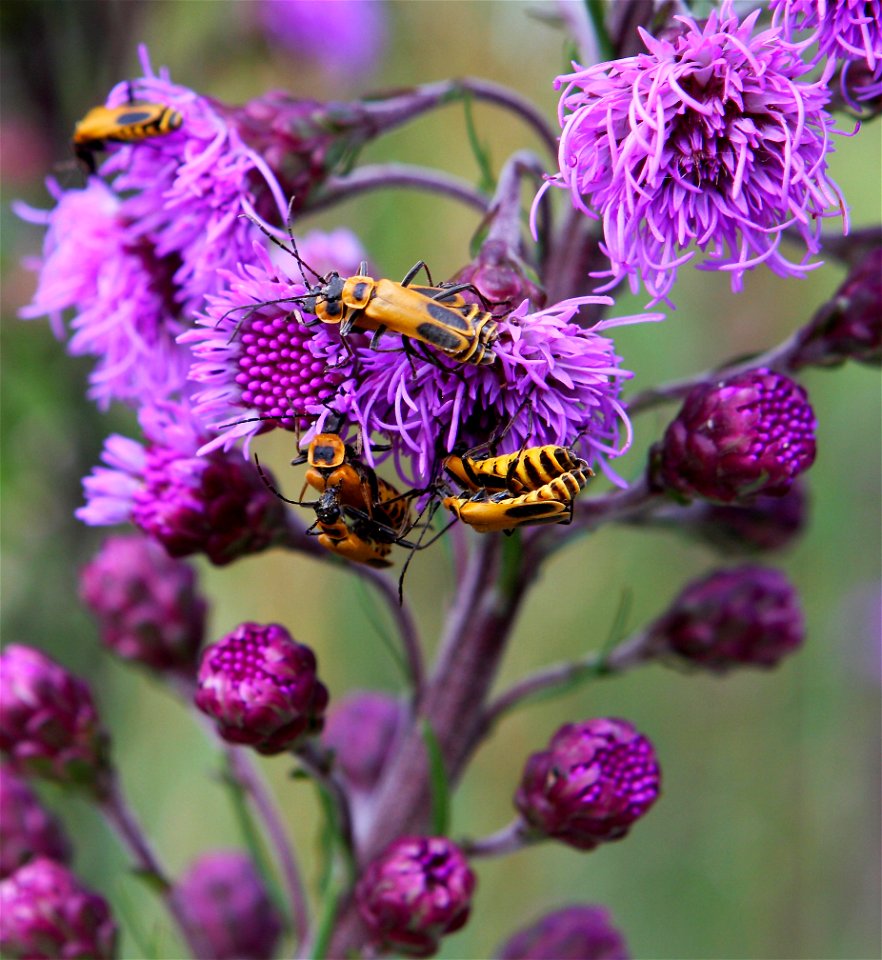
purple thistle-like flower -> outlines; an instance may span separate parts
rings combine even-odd
[[[460,444],[472,448],[505,429],[505,449],[517,450],[521,444],[578,444],[588,459],[606,469],[606,458],[620,456],[631,444],[630,422],[618,398],[622,381],[633,375],[620,367],[613,341],[602,333],[619,325],[663,318],[658,314],[646,314],[603,321],[588,330],[573,322],[581,304],[610,303],[609,298],[583,297],[564,301],[531,314],[527,300],[500,325],[500,336],[494,347],[497,358],[492,365],[461,364],[434,351],[430,358],[392,349],[398,335],[385,334],[380,352],[366,347],[356,350],[357,375],[351,395],[338,401],[339,408],[359,424],[365,436],[376,430],[390,440],[399,474],[407,482],[418,486],[432,478],[440,458]],[[620,428],[625,430],[625,441],[620,441]]]
[[[267,487],[252,463],[218,452],[198,457],[197,452],[209,439],[184,405],[167,404],[143,408],[139,417],[148,446],[115,434],[107,440],[102,458],[108,467],[98,467],[83,482],[87,503],[75,512],[81,521],[96,526],[132,522],[160,543],[173,558],[203,552],[215,565],[222,565],[244,555],[264,551],[286,535],[284,506]]]
[[[825,77],[813,83],[799,80],[809,69],[773,28],[752,35],[759,9],[740,23],[725,6],[722,12],[712,11],[704,25],[682,15],[680,33],[656,39],[639,29],[648,53],[594,66],[557,78],[556,87],[565,87],[560,104],[560,170],[548,183],[567,189],[577,210],[602,221],[605,253],[611,261],[608,288],[627,276],[635,292],[640,278],[654,301],[667,299],[680,266],[696,256],[694,246],[704,253],[703,268],[730,271],[733,290],[739,290],[744,272],[762,262],[783,276],[799,276],[814,265],[789,262],[779,250],[784,229],[800,234],[809,254],[818,253],[821,219],[845,212],[844,198],[826,173],[833,121],[824,108],[830,99]]]
[[[254,304],[304,295],[305,285],[289,275],[296,262],[273,246],[268,254],[260,244],[254,244],[253,262],[223,273],[224,287],[219,294],[208,297],[206,311],[198,319],[198,327],[180,336],[180,342],[191,346],[195,359],[189,378],[201,385],[194,396],[194,413],[209,427],[222,432],[205,447],[205,452],[220,447],[228,450],[239,438],[248,438],[276,426],[291,429],[306,427],[324,412],[347,378],[344,367],[349,357],[335,330],[330,332],[308,315],[297,319],[298,304],[276,303],[251,311]],[[340,274],[355,273],[363,256],[359,241],[349,231],[339,230],[329,234],[308,234],[298,246],[303,259],[318,271],[333,265]]]
[[[785,38],[792,42],[796,40],[796,35],[804,31],[812,31],[812,35],[795,44],[800,50],[816,42],[818,49],[818,57],[847,61],[862,61],[879,76],[882,69],[882,0],[771,0],[770,7],[774,14],[773,22],[779,25]]]
[[[443,936],[459,929],[467,922],[476,879],[460,849],[446,837],[402,837],[390,844],[382,854],[368,865],[356,887],[356,901],[362,918],[380,947],[419,957],[428,957],[435,953]]]
[[[797,370],[809,365],[828,366],[838,365],[849,359],[872,365],[882,364],[882,247],[870,251],[858,262],[833,298],[821,307],[810,323],[799,332],[799,342],[790,361],[790,368]]]
[[[378,781],[385,762],[403,728],[406,712],[400,700],[393,696],[375,691],[355,692],[333,703],[328,715],[322,738],[324,744],[335,752],[335,761],[344,777],[355,790],[371,791]]]
[[[47,315],[57,336],[64,336],[63,311],[74,310],[68,351],[73,355],[90,355],[100,358],[90,377],[89,395],[104,409],[115,399],[134,404],[167,396],[183,386],[190,357],[174,340],[184,327],[175,318],[172,281],[176,260],[158,255],[151,242],[135,234],[124,211],[125,202],[97,178],[91,178],[84,189],[62,191],[53,180],[48,186],[58,205],[51,211],[38,211],[19,203],[14,208],[23,219],[46,226],[42,257],[32,263],[39,272],[38,288],[30,304],[19,312],[26,319]]]
[[[81,570],[79,587],[80,597],[98,619],[102,643],[122,658],[138,662],[156,671],[177,671],[187,676],[195,676],[197,653],[204,635],[207,602],[198,593],[195,572],[188,564],[170,557],[164,548],[154,541],[140,535],[109,537],[92,561]]]
[[[764,567],[747,565],[729,570],[720,570],[689,584],[673,602],[668,611],[651,625],[649,632],[651,646],[660,652],[669,652],[684,661],[715,672],[724,672],[739,666],[770,668],[801,647],[804,637],[804,620],[797,592],[780,570]]]
[[[38,857],[45,857],[60,862],[69,862],[71,855],[70,845],[60,824],[42,805],[38,798],[25,781],[16,774],[11,766],[4,764],[0,768],[0,848],[0,878],[6,877],[26,863]]]
[[[688,497],[698,496],[725,503],[760,494],[781,495],[787,492],[797,476],[809,468],[815,459],[815,417],[804,389],[786,376],[761,368],[715,383],[700,385],[692,390],[653,454],[653,482],[677,495]]]
[[[626,721],[612,718],[601,718],[561,727],[551,740],[547,750],[533,754],[528,760],[514,802],[524,818],[524,827],[528,834],[551,837],[582,850],[592,850],[601,843],[624,838],[633,823],[644,815],[654,803],[660,791],[660,771],[651,742]]]
[[[317,677],[315,656],[311,649],[294,641],[284,627],[275,624],[265,625],[245,623],[205,650],[200,664],[195,702],[198,708],[215,720],[219,734],[229,742],[252,745],[262,754],[274,754],[290,749],[302,736],[319,732],[323,723],[323,714],[328,701],[328,691]]]
[[[191,941],[200,948],[200,956],[214,960],[271,960],[283,928],[281,919],[253,862],[244,852],[229,850],[204,854],[192,863],[175,887],[174,896],[185,919]]]
[[[0,655],[0,750],[6,755],[11,766],[21,774],[40,777],[78,786],[101,793],[106,789],[110,770],[109,743],[87,684],[38,650],[18,644],[9,644]]]
[[[622,934],[611,923],[608,910],[598,906],[574,905],[548,913],[544,917],[513,935],[496,953],[497,960],[630,960],[630,954]]]
[[[84,887],[66,867],[50,859],[40,858],[25,865],[0,883],[0,949],[5,957],[27,960],[112,960],[116,955],[117,928],[104,898]]]

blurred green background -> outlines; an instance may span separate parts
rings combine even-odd
[[[879,771],[880,395],[878,372],[851,364],[836,371],[809,371],[803,378],[819,419],[817,462],[810,474],[812,522],[798,546],[768,561],[784,568],[803,593],[808,629],[806,649],[777,670],[718,679],[652,667],[524,709],[503,724],[478,755],[454,801],[454,834],[483,835],[507,823],[523,756],[542,747],[561,723],[605,714],[626,717],[655,742],[664,772],[664,797],[626,840],[587,855],[549,844],[478,866],[479,884],[472,922],[442,945],[443,958],[487,958],[510,931],[550,909],[576,901],[608,905],[638,958],[858,958],[879,956]],[[20,263],[39,249],[41,233],[10,214],[13,198],[48,207],[43,178],[67,158],[71,125],[118,80],[137,75],[136,44],[147,42],[155,65],[168,65],[175,81],[235,103],[275,86],[306,97],[340,97],[460,75],[487,77],[521,92],[555,118],[554,77],[568,68],[563,35],[535,17],[551,4],[510,2],[388,3],[388,39],[371,80],[347,77],[331,36],[317,63],[269,47],[256,26],[256,3],[3,0],[2,8],[2,322],[3,641],[36,644],[91,680],[114,738],[116,758],[132,803],[173,873],[202,850],[239,844],[227,798],[217,781],[217,752],[190,716],[162,687],[104,654],[76,595],[77,571],[97,548],[103,532],[78,525],[71,513],[81,501],[80,480],[95,465],[106,434],[132,428],[127,412],[100,415],[83,397],[89,361],[68,359],[44,322],[19,322],[15,314],[33,292],[34,278]],[[579,655],[604,642],[625,592],[631,597],[629,627],[655,616],[685,583],[719,563],[709,550],[668,533],[608,527],[562,551],[547,567],[518,624],[499,686],[549,662]],[[212,640],[244,620],[279,621],[316,650],[333,697],[360,686],[397,690],[398,674],[382,643],[383,614],[352,577],[311,561],[273,553],[220,570],[199,564],[212,606]],[[760,270],[747,277],[745,294],[731,296],[725,276],[683,268],[675,294],[678,308],[664,324],[622,329],[616,343],[638,389],[772,345],[805,321],[841,282],[843,271],[832,264],[797,282]],[[477,216],[452,202],[411,192],[389,191],[362,198],[304,222],[305,228],[353,227],[384,276],[399,276],[419,257],[445,278],[465,263]],[[159,957],[181,955],[150,895],[125,871],[125,858],[86,803],[46,789],[44,796],[62,815],[77,845],[76,870],[144,931]],[[477,178],[461,108],[451,106],[386,137],[366,151],[363,160],[397,159]],[[839,138],[831,166],[859,226],[880,220],[880,126],[876,121],[851,139]],[[281,759],[261,762],[277,791],[311,883],[316,882],[317,808],[309,786],[287,781],[289,764]],[[415,559],[406,589],[431,647],[453,586],[443,549]],[[523,125],[502,111],[478,105],[476,125],[497,169],[511,151],[539,145]],[[622,469],[634,473],[672,411],[667,408],[638,420],[635,450]],[[292,455],[291,438],[273,436],[258,447],[280,473]],[[614,314],[638,312],[644,301],[621,295]],[[121,956],[142,957],[141,946],[126,932]]]

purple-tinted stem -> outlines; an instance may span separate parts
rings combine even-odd
[[[646,478],[642,477],[629,488],[601,496],[580,499],[575,506],[576,517],[575,524],[582,527],[586,526],[593,529],[604,523],[628,521],[653,508],[656,504],[667,503],[662,497],[650,490]]]
[[[317,784],[325,790],[334,807],[337,820],[336,826],[342,844],[348,855],[354,859],[355,853],[352,820],[348,794],[338,777],[333,772],[333,758],[331,753],[324,750],[315,740],[308,740],[294,749],[293,754],[299,761],[304,769]]]
[[[309,921],[307,904],[299,869],[283,824],[269,791],[245,748],[228,746],[226,750],[230,772],[251,799],[271,842],[285,881],[296,939],[300,943],[306,935]]]
[[[99,805],[104,816],[129,851],[140,872],[151,879],[160,892],[164,903],[193,954],[199,956],[199,942],[189,930],[183,911],[173,895],[172,884],[159,862],[134,815],[127,805],[118,780],[113,777]]]
[[[492,217],[484,243],[496,240],[504,243],[507,249],[517,252],[520,247],[521,231],[521,183],[526,174],[541,182],[543,169],[538,157],[529,151],[521,150],[513,154],[506,162],[500,172],[491,208]]]
[[[852,229],[847,235],[837,234],[825,234],[821,239],[821,250],[849,266],[854,266],[870,251],[882,246],[882,224],[858,229]],[[797,243],[797,236],[795,232],[791,235],[787,230],[785,236]],[[805,244],[800,237],[799,242]]]
[[[316,212],[359,194],[373,190],[400,187],[414,188],[449,196],[475,208],[484,215],[490,206],[487,197],[473,188],[467,180],[439,171],[408,164],[386,163],[360,167],[345,177],[328,177],[323,187],[309,203],[303,214]]]
[[[463,840],[459,844],[464,854],[470,858],[482,856],[499,856],[515,852],[526,846],[531,842],[524,833],[522,820],[518,817],[505,827],[495,833],[483,838],[475,840]]]
[[[647,634],[640,630],[605,653],[591,653],[578,660],[551,665],[517,682],[488,705],[483,716],[484,731],[489,731],[500,718],[539,692],[567,686],[573,681],[588,675],[600,677],[618,673],[652,659],[652,653],[647,647]]]

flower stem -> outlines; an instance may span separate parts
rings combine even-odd
[[[514,852],[530,844],[530,840],[525,833],[523,821],[519,817],[505,827],[493,834],[477,840],[464,840],[459,844],[465,855],[470,858],[477,857],[499,856]]]

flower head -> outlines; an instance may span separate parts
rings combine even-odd
[[[801,646],[804,638],[804,622],[797,592],[781,572],[772,568],[749,565],[727,570],[718,571],[688,585],[674,601],[668,611],[650,627],[650,644],[661,652],[670,652],[681,660],[712,671],[723,672],[737,666],[771,667]]]
[[[862,61],[873,71],[882,72],[882,0],[771,0],[770,7],[774,14],[774,22],[780,25],[784,37],[792,42],[801,31],[812,31],[812,35],[795,45],[798,50],[817,42],[819,57],[848,61]]]
[[[315,656],[311,649],[294,641],[283,626],[244,623],[203,652],[198,675],[198,691],[195,698],[196,706],[215,720],[220,735],[229,742],[249,744],[265,755],[289,750],[302,736],[320,731],[328,698],[327,690],[317,677]]]
[[[196,657],[205,629],[206,603],[197,590],[195,572],[188,564],[170,557],[162,546],[140,534],[107,538],[99,553],[80,573],[80,596],[98,619],[102,643],[125,659],[136,661],[158,671],[180,671],[189,676],[195,675]]]
[[[376,859],[368,865],[356,888],[356,901],[363,920],[380,947],[419,957],[431,956],[437,949],[442,936],[460,929],[468,920],[476,879],[464,856],[457,846],[445,837],[404,837],[395,841]]]
[[[262,880],[251,859],[241,851],[229,850],[204,854],[192,863],[175,887],[174,896],[185,919],[191,940],[200,946],[200,955],[218,960],[271,960],[282,931],[282,922]]]
[[[6,754],[12,767],[24,775],[44,777],[63,783],[76,785],[101,793],[107,786],[110,769],[108,736],[103,729],[88,685],[36,649],[16,644],[9,644],[0,655],[0,751]]]
[[[336,764],[354,790],[371,791],[378,781],[385,762],[402,729],[405,713],[401,702],[393,696],[373,691],[366,691],[351,694],[334,703],[329,711],[322,737],[324,743],[334,751]]]
[[[0,845],[0,878],[6,877],[27,862],[41,856],[60,862],[68,862],[71,856],[70,846],[62,828],[56,819],[47,812],[26,782],[17,775],[11,766],[4,764],[0,768],[0,835],[4,841]]]
[[[58,337],[63,335],[63,311],[74,310],[70,326],[73,333],[68,346],[71,355],[90,355],[100,358],[90,377],[90,396],[105,409],[113,399],[134,404],[168,396],[184,384],[189,361],[188,353],[174,342],[183,327],[178,320],[172,281],[176,258],[159,255],[149,240],[134,234],[124,211],[124,201],[100,180],[92,177],[84,189],[63,191],[51,180],[48,186],[58,202],[54,209],[45,213],[18,203],[16,210],[24,219],[47,226],[42,257],[33,264],[39,271],[38,287],[31,303],[19,312],[26,319],[47,315]]]
[[[527,762],[515,802],[523,817],[527,832],[554,838],[581,850],[591,850],[601,843],[620,839],[626,835],[633,823],[644,815],[657,799],[660,789],[660,773],[652,743],[625,720],[603,718],[564,726],[552,737],[547,750],[532,755]]]
[[[654,300],[667,299],[679,267],[702,251],[704,268],[731,271],[733,290],[739,290],[744,272],[762,262],[781,275],[800,275],[812,266],[788,261],[779,249],[784,229],[800,234],[809,254],[818,253],[821,219],[844,210],[844,200],[826,172],[833,121],[824,108],[830,97],[824,78],[813,83],[800,80],[809,68],[781,42],[777,27],[753,34],[758,9],[741,23],[726,6],[721,13],[713,10],[704,24],[679,16],[680,32],[659,39],[639,30],[648,52],[560,76],[555,85],[565,87],[561,100],[560,170],[548,183],[567,189],[576,208],[602,221],[610,287],[628,276],[635,292],[640,278]]]
[[[833,298],[821,307],[810,323],[800,331],[798,344],[790,363],[791,368],[797,370],[809,365],[836,366],[851,358],[865,364],[882,365],[882,269],[882,247],[870,251],[857,263]]]
[[[677,416],[669,425],[657,450],[654,481],[677,496],[696,496],[725,503],[761,494],[782,495],[788,491],[795,478],[811,466],[815,457],[815,417],[804,389],[786,376],[761,368],[715,383],[699,385],[689,394]]]
[[[574,905],[548,913],[539,920],[515,933],[496,953],[497,960],[629,960],[630,954],[621,933],[611,924],[608,911],[600,906]]]
[[[239,557],[267,549],[285,533],[284,509],[252,464],[216,451],[205,457],[196,453],[209,439],[184,405],[167,404],[143,408],[139,417],[148,446],[115,434],[107,440],[102,458],[108,467],[99,467],[83,481],[87,503],[75,513],[85,523],[98,526],[132,522],[163,545],[173,558],[204,552],[215,565],[223,565]]]
[[[112,960],[116,955],[117,928],[106,902],[101,896],[85,888],[71,872],[60,863],[41,857],[25,865],[0,883],[0,949],[5,957],[32,960],[56,960],[60,958],[102,960]]]

